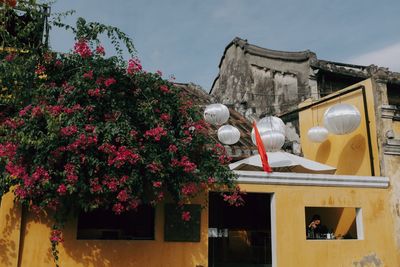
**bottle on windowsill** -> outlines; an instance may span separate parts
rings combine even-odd
[[[329,233],[330,238],[328,239],[334,239],[334,236],[333,229],[331,229],[330,228]]]
[[[315,239],[315,235],[314,230],[312,227],[309,227],[308,230],[308,239]]]

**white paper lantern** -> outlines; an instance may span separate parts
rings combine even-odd
[[[280,132],[285,135],[285,130],[286,128],[284,123],[280,118],[273,116],[268,116],[261,119],[257,122],[257,127],[261,135],[262,132],[272,130]]]
[[[328,137],[329,132],[328,131],[325,127],[317,126],[316,126],[309,129],[307,134],[310,141],[317,143],[321,143],[325,141]]]
[[[338,135],[342,135],[347,134],[352,132],[359,127],[361,121],[361,117],[360,113],[356,107],[352,105],[348,104],[337,104],[327,109],[324,115],[324,125],[327,130],[331,133]]]
[[[267,132],[274,131],[282,133],[284,137],[285,135],[285,130],[286,128],[284,123],[280,118],[273,116],[268,116],[261,119],[256,123],[258,131],[259,131],[261,137],[265,132]],[[251,136],[252,142],[256,145],[254,128],[253,127],[251,134]]]
[[[213,125],[221,125],[227,122],[229,118],[230,114],[229,115],[229,110],[225,105],[221,104],[210,104],[205,108],[204,115],[204,119],[209,123]]]
[[[285,139],[285,135],[278,131],[272,130],[274,131],[269,131],[265,132],[262,134],[260,134],[260,136],[264,145],[266,151],[268,152],[272,152],[279,151],[282,147],[284,145]]]
[[[218,130],[218,138],[220,142],[227,145],[231,145],[236,143],[239,141],[240,137],[240,132],[236,127],[229,125],[223,125],[225,126],[221,126]]]

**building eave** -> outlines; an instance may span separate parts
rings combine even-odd
[[[302,186],[313,186],[336,187],[368,188],[380,188],[384,189],[389,187],[389,177],[371,176],[338,175],[320,174],[288,173],[274,172],[270,173],[255,171],[234,171],[237,177],[237,181],[241,184],[275,185]]]
[[[312,60],[310,66],[314,69],[341,75],[354,77],[362,79],[366,79],[371,77],[377,79],[384,80],[394,84],[400,84],[400,73],[391,71],[390,72],[388,68],[380,67],[373,65],[368,66],[351,64],[315,59],[317,60]]]
[[[222,56],[219,63],[218,68],[220,69],[226,54],[227,50],[233,45],[240,47],[243,51],[245,53],[266,58],[277,59],[287,61],[304,62],[316,57],[315,53],[309,50],[292,52],[276,50],[269,49],[258,46],[257,45],[249,44],[247,40],[239,38],[240,37],[235,37],[225,48]],[[219,73],[214,80],[211,87],[210,94],[212,93],[215,84],[219,77]]]

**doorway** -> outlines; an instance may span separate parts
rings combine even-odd
[[[271,206],[273,194],[263,193],[248,193],[244,195],[245,205],[240,207],[231,206],[223,200],[222,194],[213,192],[209,194],[209,241],[208,245],[209,259],[208,267],[268,267],[272,266],[272,253],[271,222]]]

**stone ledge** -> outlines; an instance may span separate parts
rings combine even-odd
[[[270,173],[254,171],[234,171],[237,176],[239,183],[246,184],[282,185],[299,186],[317,186],[340,187],[369,188],[389,188],[389,177],[371,176],[363,176],[341,175],[315,174],[289,173],[282,173],[276,172]]]
[[[398,108],[394,105],[383,105],[379,108],[381,108],[381,116],[382,118],[391,119],[397,121],[399,121],[400,119],[400,109]]]
[[[400,155],[400,139],[386,139],[386,143],[384,143],[383,147],[384,151],[384,154],[393,155]]]

